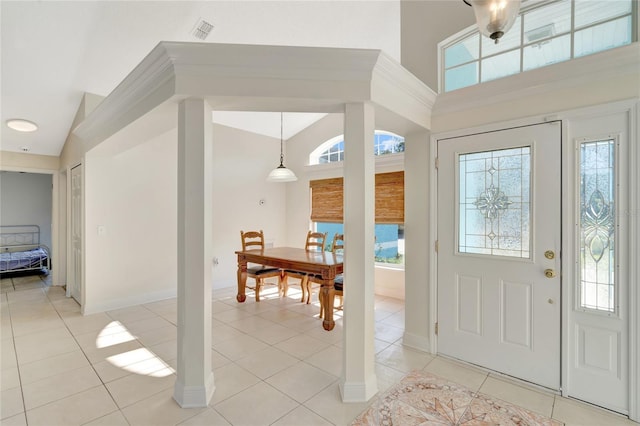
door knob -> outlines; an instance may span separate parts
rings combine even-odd
[[[544,273],[547,278],[554,278],[556,275],[555,271],[552,269],[545,269]]]

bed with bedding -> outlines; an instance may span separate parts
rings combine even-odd
[[[50,269],[50,249],[40,242],[40,227],[37,225],[2,225],[0,228],[0,274],[16,272],[31,271],[43,273],[48,273]]]

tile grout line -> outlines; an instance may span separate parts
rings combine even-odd
[[[465,414],[470,410],[471,410],[472,403],[478,399],[478,395],[480,394],[480,390],[484,384],[485,384],[489,377],[489,373],[486,373],[485,377],[480,386],[478,386],[477,390],[474,391],[471,399],[460,417],[460,419],[464,418]],[[459,386],[463,386],[462,384],[455,382],[453,382],[458,384]]]
[[[115,411],[119,411],[129,426],[130,424],[128,420],[115,400],[102,378],[98,373],[94,365],[88,357],[85,351],[77,340],[76,335],[72,332],[67,323],[49,297],[48,291],[46,294],[47,299],[54,309],[56,313],[75,342],[86,360],[101,384],[101,385],[89,389],[94,389],[101,386],[107,393],[113,402],[117,410],[115,410],[102,416],[94,418],[82,424],[85,424],[98,419],[114,413]],[[68,396],[66,397],[76,395],[85,391],[81,391]],[[60,399],[52,402],[60,401],[65,398]]]
[[[7,300],[7,308],[9,312],[9,320],[11,329],[14,357],[16,364],[16,368],[18,375],[22,405],[23,410],[22,413],[24,416],[25,421],[28,425],[27,413],[24,395],[20,365],[18,361],[17,349],[15,339],[16,338],[15,333],[13,326],[13,319],[11,306],[8,299],[8,296],[5,296]],[[12,285],[15,292],[15,287],[13,283],[13,278],[11,278]]]

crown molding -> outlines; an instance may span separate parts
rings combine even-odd
[[[388,106],[392,105],[396,109],[401,111],[418,125],[425,128],[430,128],[430,121],[431,113],[437,98],[437,94],[414,75],[408,71],[388,55],[381,51],[372,76],[372,97],[375,102],[377,96],[381,96],[381,101],[375,103]]]
[[[72,132],[84,141],[87,151],[165,102],[176,102],[189,97],[205,98],[215,110],[333,112],[344,110],[345,103],[370,102],[377,106],[376,114],[383,120],[408,128],[429,126],[431,110],[435,100],[435,93],[393,59],[379,50],[334,48],[174,42],[160,42],[140,63]]]
[[[136,118],[151,110],[173,95],[173,82],[174,76],[173,61],[161,42],[142,61],[111,93],[98,104],[80,124],[72,132],[83,140],[88,150],[130,123]],[[131,111],[139,111],[138,115],[130,119]]]

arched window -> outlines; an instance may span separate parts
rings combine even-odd
[[[340,162],[344,160],[344,135],[339,135],[323,143],[310,154],[309,160],[309,164],[320,164]],[[375,156],[404,152],[404,138],[388,131],[376,130],[374,136],[374,152]]]
[[[399,268],[404,268],[404,176],[403,172],[376,174],[376,204],[379,198],[385,202],[399,206],[403,216],[396,215],[392,218],[376,216],[375,233],[375,261],[388,267],[394,265]],[[315,230],[319,232],[327,232],[329,236],[344,232],[341,213],[336,217],[327,214],[314,217],[314,213],[324,209],[328,212],[342,212],[342,199],[343,183],[342,178],[334,178],[311,181],[310,186],[312,193],[312,211],[311,220],[314,224]],[[309,156],[309,164],[314,165],[340,162],[344,160],[344,135],[340,135],[326,141],[318,146]],[[376,130],[374,134],[374,155],[379,156],[404,152],[404,138],[388,131]],[[321,199],[331,201],[322,205]],[[314,206],[314,200],[319,203]]]

